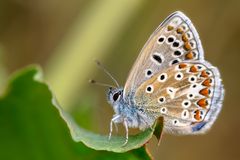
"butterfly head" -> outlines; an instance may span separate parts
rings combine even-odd
[[[110,87],[107,93],[107,98],[109,103],[113,106],[118,105],[122,100],[123,89],[121,88],[114,88]]]

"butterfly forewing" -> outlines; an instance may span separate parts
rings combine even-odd
[[[203,60],[203,52],[200,40],[195,28],[194,27],[191,22],[183,13],[179,12],[175,12],[168,17],[156,30],[150,37],[146,43],[131,70],[128,78],[124,88],[124,98],[131,96],[139,85],[145,81],[150,77],[160,71],[181,61]]]

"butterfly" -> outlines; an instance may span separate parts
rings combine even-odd
[[[224,90],[219,72],[217,68],[213,66],[208,62],[204,60],[204,53],[198,33],[190,20],[184,13],[177,11],[168,16],[153,33],[148,40],[141,51],[130,72],[124,87],[113,87],[109,88],[107,95],[108,102],[111,104],[115,113],[111,120],[109,138],[111,138],[112,132],[112,124],[123,123],[126,130],[126,140],[124,144],[128,143],[128,128],[137,128],[144,130],[151,127],[159,117],[163,117],[164,126],[163,131],[170,134],[183,135],[199,134],[204,133],[209,130],[216,119],[221,109],[224,95]]]

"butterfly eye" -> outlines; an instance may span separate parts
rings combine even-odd
[[[118,92],[113,95],[113,100],[116,101],[118,100],[121,94],[121,92]]]

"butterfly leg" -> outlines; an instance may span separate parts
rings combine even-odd
[[[126,120],[124,118],[124,122],[123,122],[126,132],[126,137],[125,141],[123,145],[124,147],[128,142],[128,124]]]
[[[120,115],[116,115],[118,116],[114,116],[111,120],[110,125],[110,130],[108,139],[110,140],[112,135],[113,127],[113,122],[116,128],[117,131],[117,127],[115,123],[120,117]]]
[[[110,125],[110,130],[108,138],[110,141],[112,134],[112,128],[113,120],[111,120]]]

